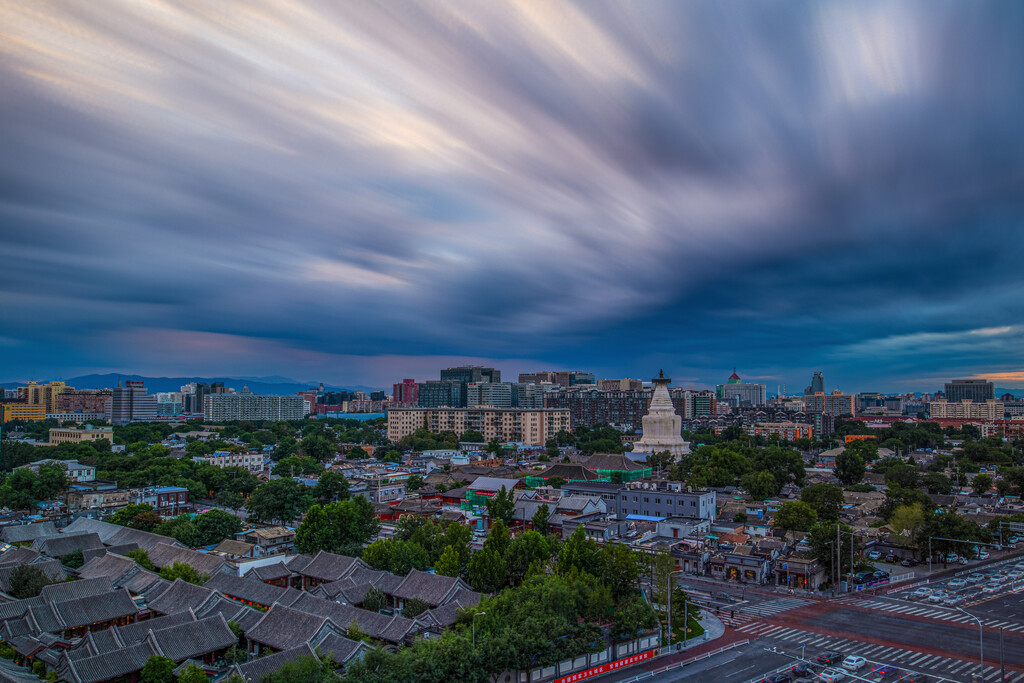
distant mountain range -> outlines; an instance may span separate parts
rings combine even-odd
[[[240,378],[218,377],[149,377],[139,375],[107,373],[109,374],[94,374],[70,378],[63,381],[77,389],[98,389],[114,387],[120,378],[122,383],[126,381],[143,381],[149,393],[178,391],[180,387],[191,382],[199,382],[209,384],[216,382],[223,382],[225,386],[240,390],[246,385],[255,394],[286,395],[317,387],[320,382],[302,382],[289,378],[275,376],[269,377],[246,377]],[[361,390],[368,393],[377,389],[361,385],[344,387],[324,384],[326,389],[337,391],[352,391]],[[9,388],[24,385],[25,381],[1,382],[2,387]]]

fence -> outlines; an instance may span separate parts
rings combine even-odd
[[[751,642],[748,640],[737,641],[721,647],[715,650],[700,654],[685,660],[651,671],[640,673],[630,678],[618,682],[620,683],[635,683],[639,681],[646,680],[673,670],[678,669],[735,648],[747,645]],[[665,649],[669,648],[663,648],[663,654]]]

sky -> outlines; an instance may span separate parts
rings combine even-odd
[[[309,2],[254,0],[238,3],[119,0],[83,3],[29,1],[0,3],[0,380],[46,379],[109,371],[157,375],[278,376],[383,387],[404,378],[435,379],[440,368],[467,363],[493,365],[512,378],[520,371],[580,368],[604,377],[671,375],[677,385],[705,387],[724,382],[735,366],[742,378],[799,394],[819,369],[830,391],[934,391],[952,377],[991,377],[1002,387],[1024,386],[1024,3],[992,2],[544,2]]]

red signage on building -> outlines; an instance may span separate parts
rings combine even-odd
[[[554,679],[551,683],[572,683],[586,679],[595,676],[611,672],[653,658],[658,650],[651,650],[646,652],[618,660],[589,669]]]

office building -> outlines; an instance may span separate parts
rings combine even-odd
[[[626,378],[620,379],[598,379],[597,384],[598,388],[604,391],[638,391],[643,389],[643,383],[640,379]]]
[[[534,410],[492,408],[440,408],[390,409],[387,416],[388,426],[387,436],[389,440],[395,442],[423,427],[436,434],[449,430],[458,435],[470,430],[480,431],[485,441],[518,442],[529,445],[542,446],[547,440],[562,431],[571,432],[570,411],[550,409]]]
[[[121,426],[134,422],[154,421],[157,416],[157,406],[155,398],[147,393],[143,381],[126,381],[122,388],[120,380],[118,386],[113,389],[111,405],[111,424]]]
[[[805,390],[805,395],[810,394],[825,393],[823,376],[821,371],[816,371],[813,375],[811,383]]]
[[[733,407],[754,407],[766,405],[766,384],[744,383],[734,370],[733,374],[728,379],[726,384],[716,386],[716,399]]]
[[[41,421],[46,419],[46,410],[45,405],[32,405],[22,402],[9,401],[0,405],[0,423],[30,421]]]
[[[1005,408],[1003,403],[995,399],[990,399],[983,402],[975,402],[969,399],[965,399],[958,402],[952,402],[945,400],[935,400],[928,404],[930,417],[935,418],[974,420],[1002,420],[1005,416]]]
[[[596,385],[595,374],[576,370],[571,371],[543,371],[532,373],[524,373],[519,375],[519,383],[548,383],[564,387]]]
[[[510,382],[489,383],[485,382],[471,382],[466,385],[467,396],[466,407],[489,406],[507,408],[518,407],[518,385]]]
[[[618,493],[616,501],[616,512],[619,519],[625,519],[632,515],[650,518],[689,517],[715,521],[716,515],[716,491],[691,488],[680,482],[658,480],[654,481],[641,480],[626,484]]]
[[[955,403],[966,400],[979,404],[994,398],[994,382],[978,379],[957,379],[945,384],[945,400],[950,403]]]
[[[431,380],[420,383],[418,393],[418,407],[424,408],[443,407],[465,407],[465,399],[463,395],[463,383],[458,380]]]
[[[286,421],[304,419],[307,413],[306,402],[302,396],[286,396],[247,394],[237,393],[235,394],[206,394],[204,401],[204,418],[209,421],[262,420]]]
[[[112,390],[74,390],[62,392],[56,396],[56,413],[92,413],[109,415],[112,398]]]

